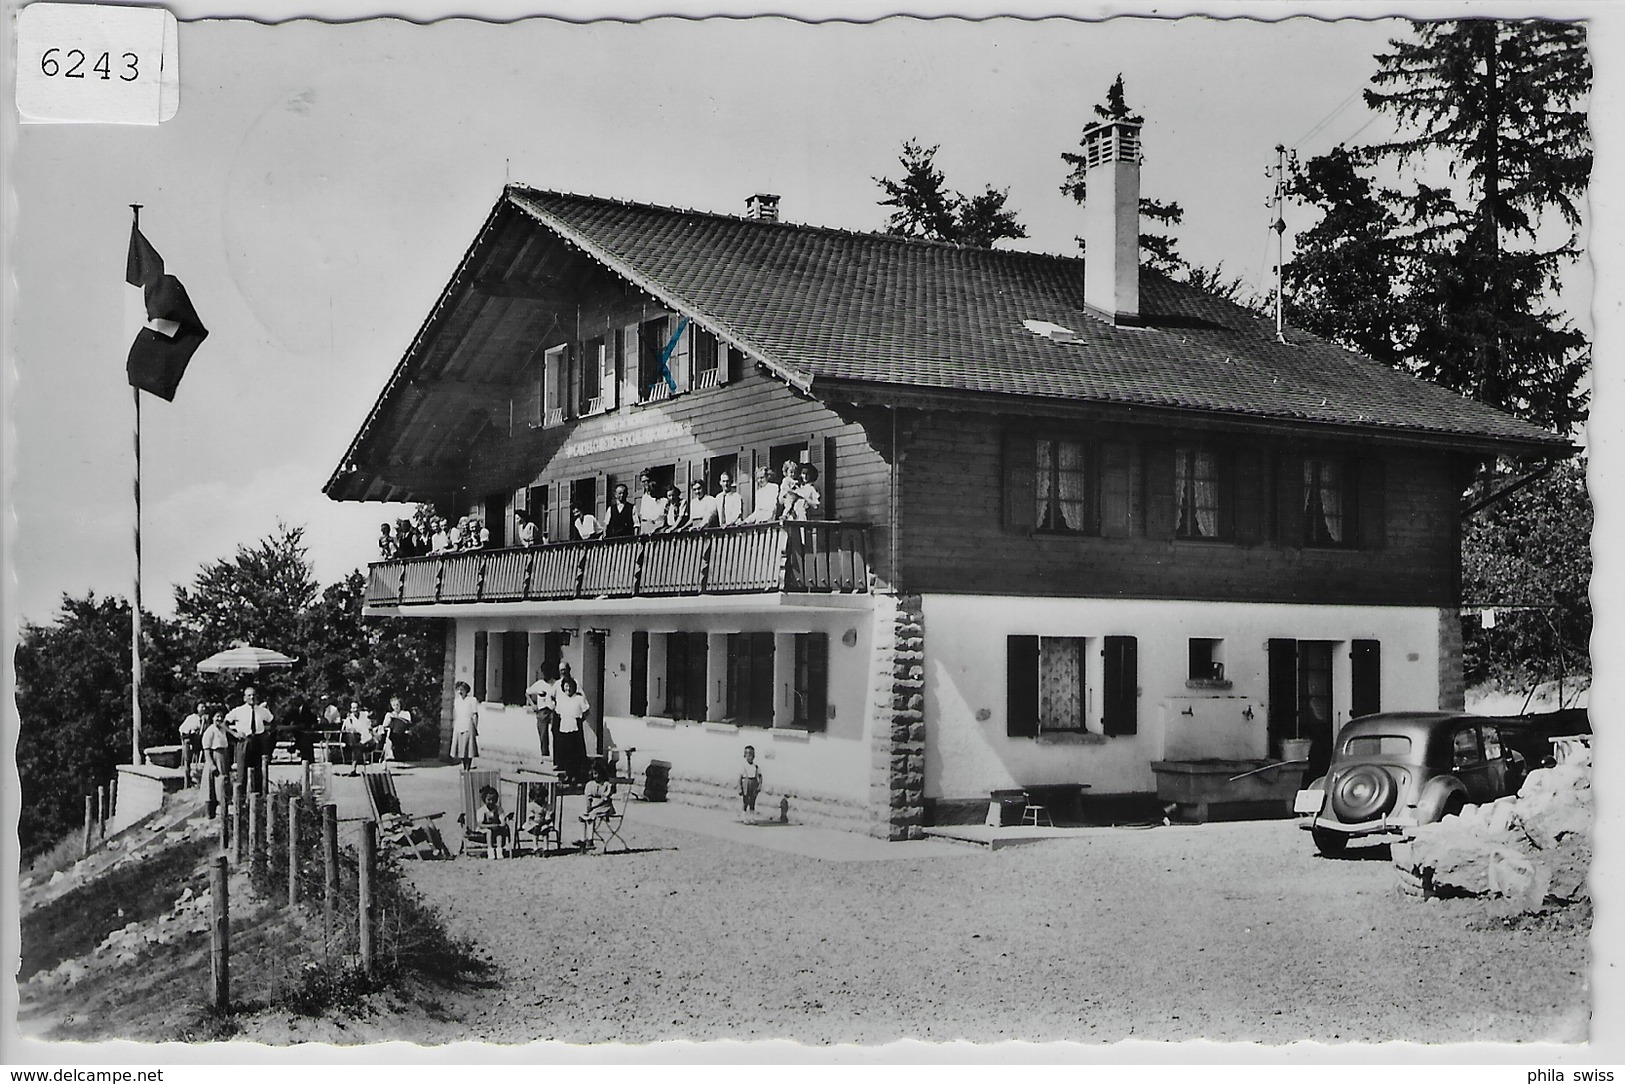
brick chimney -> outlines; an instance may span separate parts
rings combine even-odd
[[[747,199],[747,217],[752,220],[763,221],[778,221],[779,215],[778,208],[780,197],[774,194],[759,193],[751,196]]]
[[[1139,273],[1140,123],[1115,119],[1091,126],[1082,135],[1087,193],[1083,209],[1083,230],[1085,269],[1084,300],[1086,309],[1096,316],[1118,325],[1140,326]]]

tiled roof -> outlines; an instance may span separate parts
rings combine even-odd
[[[1115,327],[1082,311],[1082,258],[978,249],[511,187],[505,198],[619,273],[749,349],[794,382],[817,393],[820,382],[843,381],[1090,403],[1116,403],[1328,424],[1366,426],[1510,443],[1565,446],[1561,437],[1295,329],[1280,344],[1272,321],[1146,270],[1141,277],[1142,328]],[[1028,320],[1057,323],[1078,333],[1070,344],[1039,337],[1023,325]]]

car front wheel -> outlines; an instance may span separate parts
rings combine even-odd
[[[1349,838],[1346,834],[1318,827],[1314,827],[1311,832],[1314,843],[1320,854],[1330,857],[1335,857],[1340,855],[1345,851]]]

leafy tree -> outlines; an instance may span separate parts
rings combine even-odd
[[[887,221],[886,232],[893,235],[941,241],[988,249],[1000,240],[1026,237],[1026,229],[1018,223],[1014,212],[1006,209],[1008,189],[998,190],[988,185],[982,193],[970,197],[948,189],[944,175],[933,161],[941,146],[925,147],[913,140],[905,140],[899,160],[904,172],[899,182],[886,177],[872,178],[887,194],[878,204],[894,208]]]
[[[1469,20],[1412,24],[1412,39],[1392,41],[1365,96],[1369,107],[1396,117],[1404,133],[1389,143],[1314,160],[1295,182],[1297,194],[1324,209],[1332,225],[1286,271],[1307,290],[1293,299],[1294,319],[1454,390],[1565,433],[1585,420],[1588,393],[1581,387],[1590,355],[1586,338],[1547,306],[1562,267],[1577,256],[1578,201],[1589,177],[1591,160],[1584,109],[1592,78],[1583,25],[1541,21]],[[1410,170],[1439,163],[1449,168],[1449,184],[1412,183],[1375,191],[1352,168],[1379,163]],[[1371,286],[1384,301],[1374,305],[1360,287]],[[1394,315],[1388,320],[1373,314],[1383,306]],[[1339,257],[1348,267],[1328,268]]]
[[[1493,629],[1477,628],[1469,621],[1465,663],[1468,679],[1518,687],[1564,674],[1588,673],[1592,614],[1588,593],[1592,562],[1589,541],[1594,517],[1585,480],[1586,464],[1583,458],[1558,464],[1550,474],[1481,511],[1466,523],[1463,538],[1463,596],[1466,602],[1516,608],[1499,615]]]
[[[176,587],[176,620],[193,631],[200,657],[225,649],[240,640],[298,657],[301,613],[315,601],[318,588],[303,541],[303,528],[279,524],[276,532],[252,546],[239,545],[233,558],[214,561],[200,571],[191,587]],[[272,699],[281,700],[295,687],[289,671],[272,671],[258,676],[255,681]]]
[[[128,600],[89,593],[81,598],[64,595],[56,620],[48,625],[25,624],[15,653],[16,703],[20,723],[16,752],[23,797],[18,830],[22,852],[29,856],[52,845],[60,834],[83,819],[83,796],[113,778],[118,764],[130,762],[130,644],[131,612]],[[183,675],[185,667],[184,642],[168,621],[143,613],[143,744],[172,744],[190,692]]]
[[[1319,206],[1323,212],[1319,222],[1296,236],[1296,256],[1283,267],[1288,317],[1294,324],[1392,366],[1400,367],[1411,338],[1401,293],[1401,248],[1397,238],[1398,218],[1388,205],[1395,197],[1359,173],[1352,152],[1341,146],[1302,165],[1294,161],[1287,181],[1287,196]]]

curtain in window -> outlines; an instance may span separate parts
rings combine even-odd
[[[1039,439],[1035,443],[1036,456],[1035,521],[1040,530],[1054,530],[1060,527],[1060,514],[1054,503],[1054,468],[1053,445],[1051,441]]]
[[[1218,486],[1217,456],[1211,451],[1197,451],[1193,453],[1195,510],[1197,523],[1201,537],[1211,538],[1217,536]]]
[[[1058,638],[1044,637],[1040,642],[1039,730],[1082,730],[1083,678],[1081,640],[1074,638]]]
[[[1079,442],[1063,441],[1057,443],[1057,497],[1063,522],[1056,524],[1059,529],[1078,531],[1084,530],[1085,469],[1083,445]]]
[[[1341,487],[1336,464],[1322,460],[1306,459],[1304,465],[1305,521],[1309,526],[1311,538],[1316,541],[1339,543],[1343,541]]]

